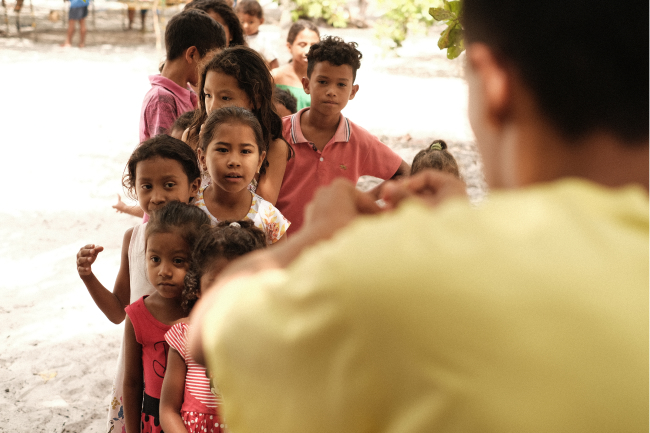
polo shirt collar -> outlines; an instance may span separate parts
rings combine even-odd
[[[301,130],[300,123],[301,114],[310,109],[309,107],[305,107],[295,114],[291,116],[291,128],[290,132],[293,143],[311,143],[304,136]],[[329,142],[349,142],[351,134],[351,130],[348,119],[341,114],[337,129],[333,137]]]
[[[189,104],[194,105],[193,97],[194,93],[190,90],[186,88],[180,86],[176,83],[169,79],[159,74],[149,76],[149,79],[152,86],[156,85],[162,87],[166,89],[175,95],[184,100]]]

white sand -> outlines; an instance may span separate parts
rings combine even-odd
[[[94,304],[76,272],[75,255],[82,245],[92,242],[106,247],[93,268],[100,281],[111,289],[118,269],[122,234],[139,220],[111,211],[117,193],[122,193],[120,181],[126,160],[136,143],[141,100],[149,87],[147,76],[156,72],[159,58],[153,47],[122,48],[113,46],[65,49],[13,39],[0,39],[0,116],[2,127],[0,170],[3,180],[3,203],[0,214],[0,341],[4,344],[0,354],[0,432],[80,432],[103,431],[122,328],[109,322]],[[397,137],[410,133],[418,147],[431,137],[469,142],[473,139],[466,118],[466,84],[458,77],[459,63],[447,63],[431,38],[416,39],[402,51],[403,58],[380,59],[370,31],[350,30],[335,32],[360,43],[364,58],[358,77],[361,91],[345,110],[346,115],[375,134]],[[396,148],[409,163],[416,150],[405,137]]]

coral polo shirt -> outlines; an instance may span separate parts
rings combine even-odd
[[[303,134],[300,125],[300,116],[310,108],[306,107],[295,114],[283,118],[283,136],[295,151],[295,157],[288,161],[276,206],[291,223],[287,234],[295,233],[302,225],[304,208],[311,200],[319,187],[327,185],[336,178],[342,177],[356,183],[361,176],[368,175],[383,179],[389,179],[395,175],[403,159],[371,133],[341,115],[338,127],[334,135],[320,152]]]

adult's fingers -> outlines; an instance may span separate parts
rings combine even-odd
[[[382,190],[382,198],[387,203],[389,208],[396,208],[403,200],[413,197],[418,197],[430,205],[434,206],[449,198],[456,196],[466,196],[466,186],[464,182],[456,177],[450,174],[434,170],[425,170],[415,175],[401,181],[387,183]]]

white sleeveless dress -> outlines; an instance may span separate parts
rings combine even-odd
[[[144,296],[153,294],[156,291],[147,278],[145,254],[145,231],[147,223],[134,226],[128,251],[130,286],[130,304]],[[123,340],[118,358],[117,372],[114,379],[111,400],[109,407],[107,425],[107,432],[112,430],[112,433],[121,433],[124,427],[123,394],[124,366],[124,343]]]

